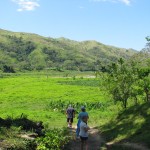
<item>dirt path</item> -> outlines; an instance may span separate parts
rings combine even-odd
[[[146,147],[143,145],[142,145],[135,143],[126,143],[122,144],[123,147],[132,148],[138,150],[150,150],[150,149]]]
[[[95,127],[94,127],[89,130],[89,137],[88,142],[89,148],[88,150],[116,150],[114,149],[121,150],[150,150],[150,149],[146,147],[143,145],[136,143],[131,143],[127,142],[125,143],[117,143],[119,144],[111,143],[105,143],[104,139],[101,136],[98,129]],[[80,150],[80,143],[81,145],[80,139],[76,139],[76,133],[75,135],[76,128],[74,127],[71,129],[69,129],[70,133],[70,136],[74,138],[73,139],[65,148],[65,150]],[[104,146],[103,148],[101,147]]]
[[[100,135],[99,132],[99,130],[95,128],[91,128],[89,131],[89,138],[88,140],[89,150],[100,150],[101,145],[105,142],[104,141]],[[76,139],[75,132],[75,131],[76,130],[74,126],[73,128],[68,130],[70,130],[70,133],[73,138],[73,140],[69,143],[65,149],[66,150],[80,150],[80,139]]]
[[[118,146],[120,149],[127,150],[150,150],[150,149],[145,146],[138,143],[133,143],[127,142],[125,143],[116,144],[114,143],[115,144],[111,143],[107,143],[107,150],[113,150],[111,149],[115,150],[115,148],[116,146],[118,150]]]

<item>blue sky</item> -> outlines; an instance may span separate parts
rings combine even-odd
[[[146,42],[145,37],[150,35],[150,0],[0,0],[0,28],[13,31],[21,32],[25,32],[36,33],[48,37],[65,37],[70,39],[79,41],[88,40],[95,40],[103,43],[109,45],[126,48],[133,48],[137,50],[141,50],[145,46]]]

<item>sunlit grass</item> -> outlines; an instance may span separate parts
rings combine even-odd
[[[9,116],[15,117],[20,115],[23,113],[27,115],[31,119],[37,121],[41,120],[50,127],[59,127],[66,126],[66,122],[65,113],[64,114],[58,111],[51,110],[47,109],[47,107],[51,101],[56,101],[69,102],[100,102],[105,103],[109,102],[109,98],[105,94],[105,92],[100,89],[99,83],[98,79],[68,78],[54,78],[43,76],[21,75],[23,76],[14,76],[6,78],[0,78],[0,101],[1,107],[0,111],[1,117],[5,118]],[[90,110],[88,107],[87,110],[90,114],[90,118],[89,122],[90,122],[92,126],[96,126],[102,118],[106,118],[110,115],[108,109],[106,112],[103,108],[99,110]]]

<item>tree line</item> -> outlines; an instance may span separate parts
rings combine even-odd
[[[136,54],[127,61],[126,61],[121,58],[119,59],[117,63],[113,63],[107,67],[109,71],[107,74],[100,74],[100,76],[104,79],[102,84],[109,92],[109,93],[112,97],[115,103],[120,102],[121,102],[123,108],[126,108],[131,101],[134,101],[135,106],[136,105],[140,102],[140,99],[142,99],[146,102],[150,101],[150,38],[146,36],[147,42],[147,43],[144,49],[137,54]]]

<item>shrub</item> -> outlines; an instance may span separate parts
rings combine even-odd
[[[68,135],[67,137],[68,133],[68,132],[66,128],[62,128],[64,129],[55,129],[51,130],[53,129],[47,131],[44,137],[37,138],[36,140],[37,146],[37,150],[62,150],[64,146],[65,145],[69,142],[70,138]]]
[[[64,113],[64,112],[69,105],[70,104],[74,107],[77,113],[80,111],[82,105],[83,106],[84,106],[90,110],[95,109],[102,109],[111,104],[107,103],[105,103],[105,104],[101,102],[79,102],[81,103],[77,102],[64,101],[58,100],[60,101],[52,101],[49,103],[50,104],[46,106],[46,109],[51,109],[55,111],[57,110],[58,111]]]

